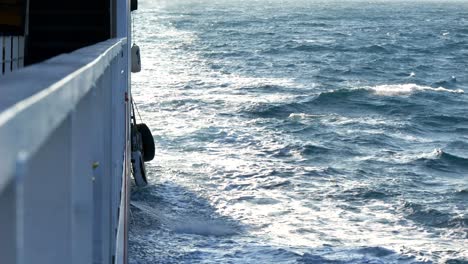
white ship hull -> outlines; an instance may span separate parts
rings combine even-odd
[[[113,38],[21,69],[9,67],[7,71],[0,71],[0,264],[45,263],[127,263],[127,239],[129,198],[130,156],[130,43],[130,9],[128,1],[112,0]],[[11,63],[3,58],[2,64]]]

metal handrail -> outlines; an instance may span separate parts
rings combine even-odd
[[[81,99],[96,85],[96,81],[102,76],[113,59],[123,53],[123,46],[127,44],[126,38],[113,39],[89,46],[68,54],[61,55],[41,63],[22,69],[5,76],[0,81],[0,194],[3,189],[14,177],[18,161],[27,158],[32,155],[45,143],[49,136],[74,109]]]

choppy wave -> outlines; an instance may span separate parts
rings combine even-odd
[[[399,84],[397,85],[380,85],[371,87],[367,87],[346,89],[340,89],[321,93],[317,98],[318,101],[341,100],[346,99],[350,97],[360,97],[367,94],[365,92],[370,92],[373,94],[383,96],[404,96],[411,95],[415,93],[424,92],[435,92],[444,93],[463,94],[465,90],[459,89],[454,90],[441,87],[435,88],[427,86],[423,86],[415,84]]]
[[[368,53],[385,53],[389,54],[394,53],[392,50],[387,47],[385,47],[381,45],[372,45],[364,47],[357,49],[361,52]]]
[[[454,155],[452,155],[443,151],[439,149],[437,151],[437,155],[440,159],[449,163],[466,167],[468,166],[468,158],[465,158]]]
[[[464,157],[454,155],[446,152],[441,149],[433,149],[435,150],[424,152],[415,152],[411,150],[408,150],[400,152],[391,152],[390,155],[386,156],[377,157],[373,156],[367,157],[362,158],[362,160],[376,160],[398,164],[419,165],[425,167],[437,170],[446,171],[460,171],[458,170],[466,171],[468,168],[468,159]]]
[[[349,96],[359,96],[364,94],[364,92],[369,91],[373,94],[383,96],[405,96],[420,92],[437,92],[444,93],[463,94],[465,90],[459,89],[454,90],[441,87],[435,88],[427,86],[423,86],[415,84],[397,84],[395,85],[380,85],[371,87],[367,87],[335,90],[328,92],[320,93],[319,99],[321,95],[323,97],[320,99],[337,98],[345,98]]]
[[[141,48],[143,71],[133,76],[132,96],[138,104],[143,119],[152,129],[157,147],[157,158],[146,166],[151,185],[132,193],[129,253],[132,264],[163,263],[465,263],[468,259],[467,203],[468,143],[468,97],[464,94],[468,84],[465,40],[468,24],[465,4],[430,1],[362,3],[357,7],[355,1],[267,1],[226,1],[192,0],[156,1],[142,0],[140,10],[133,12],[136,24],[134,38]]]
[[[306,112],[311,112],[317,110],[312,107],[320,106],[331,108],[365,107],[370,110],[376,110],[380,109],[386,111],[412,111],[413,107],[416,110],[419,105],[418,103],[401,102],[401,106],[392,106],[392,104],[385,104],[377,99],[369,97],[375,95],[388,97],[393,96],[409,96],[418,93],[436,93],[459,94],[464,94],[464,91],[460,89],[452,90],[441,87],[437,88],[412,84],[403,84],[401,85],[382,85],[370,87],[343,89],[322,92],[317,95],[311,95],[309,99],[300,101],[276,103],[275,104],[263,103],[243,107],[243,111],[264,117],[273,117],[277,116],[282,117],[287,116],[296,118],[300,115],[305,116],[305,115],[314,116],[314,113],[309,114]],[[273,87],[267,86],[269,88],[279,90],[280,86]],[[450,116],[446,119],[454,118]],[[406,103],[408,107],[404,107]]]
[[[408,219],[412,220],[416,222],[421,223],[428,226],[442,228],[467,228],[468,231],[468,218],[465,216],[454,215],[450,213],[440,211],[436,209],[429,208],[420,204],[409,202],[405,202],[403,207],[403,211]]]
[[[452,194],[456,197],[463,199],[468,199],[468,188],[466,189],[462,189],[458,190],[453,193]]]
[[[398,85],[381,85],[373,87],[365,88],[372,91],[378,95],[388,96],[403,95],[409,95],[418,92],[437,92],[456,93],[460,94],[464,93],[464,90],[458,89],[453,90],[442,87],[435,88],[427,86],[422,86],[415,84],[402,84]]]
[[[289,48],[296,51],[305,52],[311,52],[328,51],[340,49],[344,49],[344,47],[340,47],[335,45],[325,44],[321,44],[307,43],[309,44],[292,45],[291,44]]]
[[[460,169],[464,170],[468,169],[468,159],[447,153],[440,149],[435,149],[434,151],[429,153],[423,154],[416,156],[415,163],[421,163],[428,167],[433,169],[447,171],[451,171]]]
[[[401,195],[393,191],[388,190],[382,187],[374,189],[363,187],[357,187],[355,188],[351,188],[343,191],[337,194],[330,194],[329,198],[332,197],[338,199],[342,199],[346,201],[353,201],[374,200],[383,200]]]

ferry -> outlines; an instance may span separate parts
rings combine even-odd
[[[144,163],[154,158],[154,142],[148,127],[143,124],[137,124],[131,94],[131,73],[140,71],[139,48],[131,42],[131,15],[138,7],[137,0],[0,0],[0,264],[109,263],[123,264],[128,263],[127,243],[128,239],[130,185],[132,174],[137,186],[147,185]]]

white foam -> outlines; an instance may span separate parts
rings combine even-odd
[[[405,121],[387,119],[379,116],[354,117],[350,117],[333,114],[316,114],[296,113],[292,113],[289,115],[289,119],[296,120],[313,120],[320,119],[319,121],[325,124],[338,125],[361,124],[365,125],[374,126],[390,126],[401,127],[405,125]],[[381,133],[380,129],[376,132]],[[375,132],[367,131],[370,133],[374,133]],[[362,128],[358,131],[363,131]],[[353,132],[359,132],[357,131],[353,131]]]
[[[175,232],[179,233],[190,234],[205,236],[226,236],[238,234],[234,227],[220,221],[210,220],[202,220],[186,219],[186,221],[177,223],[174,228]]]
[[[289,118],[294,120],[307,119],[312,118],[310,119],[318,118],[327,117],[327,115],[309,114],[303,113],[291,113],[289,116]]]
[[[163,214],[157,212],[159,211],[143,202],[132,201],[131,205],[139,209],[146,215],[152,219],[168,227],[178,233],[192,234],[204,236],[225,236],[238,234],[239,231],[233,226],[228,223],[221,220],[211,219],[196,219],[193,217],[180,217],[176,219],[169,218]],[[134,225],[136,224],[135,220],[131,214],[132,224]]]
[[[425,152],[417,153],[411,152],[399,154],[394,155],[395,161],[400,161],[400,163],[407,163],[415,161],[421,159],[435,159],[441,155],[442,151],[441,149],[434,149],[433,151],[429,152]]]
[[[377,95],[387,96],[404,95],[409,95],[415,92],[424,91],[443,92],[454,93],[458,93],[460,94],[465,92],[461,89],[452,90],[441,87],[435,88],[427,86],[422,86],[415,84],[410,83],[410,84],[385,85],[383,85],[372,87],[366,89],[373,91]]]

